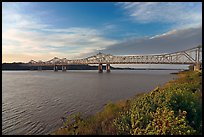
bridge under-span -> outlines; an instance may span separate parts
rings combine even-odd
[[[109,54],[99,53],[95,55],[86,58],[80,59],[70,60],[65,58],[59,59],[61,58],[54,57],[53,59],[46,61],[37,61],[31,60],[28,64],[28,65],[33,66],[38,66],[39,70],[43,66],[53,66],[54,70],[54,71],[58,71],[58,66],[62,66],[62,71],[66,71],[68,65],[85,64],[99,64],[98,67],[98,71],[103,73],[102,64],[106,64],[106,71],[110,73],[110,64],[187,64],[192,65],[194,66],[194,70],[199,70],[201,69],[202,59],[202,46],[198,46],[193,48],[185,50],[172,53],[156,54],[139,55],[123,56],[116,56]]]

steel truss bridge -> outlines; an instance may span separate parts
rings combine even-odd
[[[86,58],[80,59],[70,60],[65,58],[59,59],[61,58],[54,57],[53,59],[46,61],[37,61],[31,60],[31,61],[27,63],[31,66],[40,66],[38,67],[45,66],[52,66],[54,67],[54,71],[58,71],[57,66],[62,66],[62,70],[66,72],[66,69],[67,65],[86,64],[99,64],[98,68],[99,72],[103,72],[102,65],[102,64],[106,64],[106,68],[107,72],[110,72],[110,64],[190,64],[194,65],[194,70],[200,70],[200,69],[202,62],[202,46],[198,46],[193,48],[185,50],[172,53],[156,54],[139,55],[123,56],[117,56],[109,54],[99,53],[95,55]]]

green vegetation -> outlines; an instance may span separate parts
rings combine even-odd
[[[53,133],[54,135],[59,134],[67,135],[78,134],[98,134],[102,135],[105,134],[126,135],[130,134],[131,135],[187,135],[202,134],[202,82],[202,72],[186,71],[178,74],[179,78],[171,81],[166,84],[162,87],[158,87],[154,90],[148,93],[144,94],[137,94],[134,98],[127,100],[118,102],[114,104],[109,102],[104,108],[104,110],[92,116],[86,118],[82,118],[80,114],[73,115],[69,116],[64,124],[64,126]]]

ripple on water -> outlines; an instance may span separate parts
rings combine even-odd
[[[132,71],[124,72],[126,71],[115,72],[113,71],[109,74],[104,73],[99,75],[96,71],[91,72],[81,71],[61,73],[55,73],[51,71],[35,72],[28,71],[15,72],[2,73],[2,111],[2,135],[23,134],[48,134],[62,126],[61,117],[79,112],[83,112],[86,115],[92,114],[102,109],[104,104],[110,101],[115,101],[130,97],[138,93],[136,92],[144,87],[147,89],[154,89],[158,83],[163,83],[173,78],[173,76],[168,73],[157,74],[153,71],[154,75],[150,75],[153,73],[148,72],[148,74]],[[144,84],[148,82],[148,86]]]

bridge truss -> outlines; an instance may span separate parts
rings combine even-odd
[[[121,56],[116,56],[109,54],[98,53],[98,54],[82,59],[69,60],[65,58],[59,59],[61,58],[54,57],[53,59],[46,61],[37,61],[31,60],[31,61],[27,63],[32,66],[44,66],[59,65],[64,66],[62,65],[81,64],[199,64],[197,63],[201,64],[202,62],[202,46],[200,46],[186,50],[172,53],[159,54],[155,55],[141,55]]]

